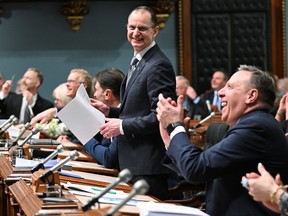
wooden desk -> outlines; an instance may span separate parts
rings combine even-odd
[[[79,171],[66,171],[66,170],[62,172],[72,175],[75,175],[80,177],[81,178],[77,178],[69,176],[60,175],[60,181],[63,182],[69,182],[77,184],[83,184],[102,187],[105,187],[112,183],[116,181],[116,177],[109,176],[92,173],[88,173]],[[130,185],[126,183],[120,183],[117,187],[116,185],[116,189],[121,190],[125,192],[130,192],[132,188],[131,185]]]
[[[110,169],[106,168],[102,165],[100,165],[95,162],[74,161],[71,161],[67,163],[68,168],[70,165],[71,167],[71,169],[77,171],[81,171],[91,173],[102,174],[112,176],[118,176],[119,171],[115,169]]]
[[[193,130],[193,126],[194,126],[202,120],[190,120],[189,127],[189,131],[190,141],[196,146],[202,150],[205,142],[205,137],[208,126],[213,122],[222,122],[221,118],[221,114],[220,112],[216,112],[214,116],[206,121],[199,127],[198,128]]]
[[[79,161],[94,162],[96,162],[93,157],[89,154],[83,151],[78,151],[79,155],[79,157],[75,160]],[[64,151],[58,154],[58,158],[63,159],[70,155],[71,151],[65,150]]]
[[[48,204],[44,203],[41,199],[37,197],[31,187],[28,186],[25,181],[24,181],[20,179],[20,180],[8,187],[11,194],[11,199],[12,211],[10,215],[23,215],[23,214],[28,216],[41,215],[41,211],[45,210],[46,211],[45,215],[59,215],[64,211],[69,212],[79,212],[79,206],[74,202],[70,202],[54,204]],[[58,214],[55,214],[55,212],[58,212]],[[14,206],[12,205],[15,204]]]

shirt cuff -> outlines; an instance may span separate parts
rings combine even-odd
[[[198,104],[199,100],[200,102],[200,97],[199,96],[195,96],[197,97],[193,100],[194,104]]]
[[[170,139],[172,140],[174,136],[181,132],[185,132],[186,134],[186,131],[184,127],[179,125],[180,126],[178,126],[172,131],[170,135]]]
[[[6,97],[2,91],[0,91],[0,100],[2,100],[6,98]]]
[[[123,135],[124,135],[124,133],[122,125],[123,120],[120,120],[120,134]]]

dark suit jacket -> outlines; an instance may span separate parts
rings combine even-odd
[[[214,95],[214,90],[211,90],[207,92],[202,95],[202,99],[206,102],[208,99],[210,103],[212,105],[213,105]]]
[[[128,168],[135,175],[148,175],[168,173],[170,171],[160,163],[165,154],[165,149],[159,130],[159,123],[156,114],[156,110],[159,94],[163,93],[164,97],[172,97],[175,101],[176,97],[175,89],[176,87],[175,74],[172,65],[157,45],[157,44],[149,50],[138,64],[136,69],[133,73],[126,90],[125,88],[127,77],[125,77],[121,86],[121,108],[111,108],[110,113],[110,117],[119,117],[123,120],[122,125],[125,135],[121,135],[117,137],[118,143],[118,157],[120,169]]]
[[[206,103],[202,98],[198,98],[200,99],[198,103],[196,105],[193,100],[188,97],[187,96],[188,110],[188,116],[193,120],[195,115],[200,115],[200,118],[203,119],[209,115],[210,113]]]
[[[249,172],[257,172],[257,165],[260,161],[272,175],[280,174],[284,184],[288,184],[288,146],[286,142],[282,127],[271,114],[262,110],[258,110],[249,113],[242,117],[233,127],[229,129],[224,137],[220,142],[203,152],[191,144],[189,138],[186,133],[179,133],[174,136],[167,151],[167,155],[174,161],[182,176],[189,182],[193,183],[206,182],[206,212],[212,216],[237,215],[249,215],[253,216],[262,215],[274,215],[271,211],[256,202],[249,196],[247,191],[240,183],[242,176]],[[174,164],[166,164],[171,167]]]
[[[107,139],[103,138],[102,142],[98,142],[94,137],[83,146],[84,150],[88,152],[97,162],[101,164],[107,168],[114,169],[119,169],[118,166],[117,146],[117,137],[113,138],[113,142],[111,142],[111,139]]]
[[[6,98],[2,100],[0,100],[0,118],[3,119],[8,119],[11,115],[15,115],[19,120],[21,108],[22,102],[23,97],[22,94],[17,94],[13,92],[10,92]],[[43,98],[38,94],[38,96],[35,104],[33,108],[32,109],[34,113],[34,115],[36,115],[41,112],[45,110],[54,106],[55,105],[51,102]]]

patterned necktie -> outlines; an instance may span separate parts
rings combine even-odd
[[[126,86],[126,88],[128,84],[130,79],[131,79],[131,77],[136,68],[136,66],[139,60],[134,56],[131,61],[127,77]]]

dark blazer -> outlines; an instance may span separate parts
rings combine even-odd
[[[202,95],[202,99],[206,102],[208,99],[210,103],[212,105],[213,105],[214,95],[214,90],[210,90],[208,91]]]
[[[198,103],[194,103],[194,101],[188,97],[187,96],[188,110],[188,116],[193,120],[195,115],[200,115],[202,119],[208,116],[210,113],[206,103],[202,98],[199,98],[199,99]]]
[[[107,139],[103,138],[102,142],[98,142],[94,137],[83,146],[84,150],[88,152],[97,162],[97,163],[101,164],[107,168],[114,169],[119,169],[118,166],[117,146],[117,137],[115,137],[111,143],[111,139]]]
[[[176,96],[175,90],[176,88],[175,74],[172,65],[157,44],[146,53],[138,64],[125,90],[127,76],[125,77],[121,86],[121,108],[111,108],[110,113],[110,117],[119,117],[123,120],[122,125],[125,135],[121,135],[117,137],[118,147],[118,157],[120,169],[128,168],[135,175],[148,175],[169,173],[169,170],[161,164],[161,160],[164,156],[166,151],[159,131],[159,123],[157,119],[156,109],[158,100],[158,94],[163,93],[164,97],[170,97],[175,100]]]
[[[248,192],[240,183],[242,176],[249,172],[257,172],[257,165],[260,161],[270,173],[274,176],[279,172],[284,184],[288,184],[288,146],[286,142],[282,127],[271,114],[262,110],[258,110],[249,113],[242,117],[233,127],[229,129],[224,137],[220,142],[203,152],[190,143],[189,138],[186,133],[179,133],[174,136],[167,151],[167,153],[174,163],[183,177],[189,182],[193,183],[206,182],[206,212],[212,216],[237,215],[253,216],[262,215],[275,215],[259,203],[254,201],[248,194]],[[169,164],[166,159],[166,164],[171,167],[174,164]]]
[[[0,100],[0,118],[3,119],[8,119],[11,115],[15,115],[19,120],[21,108],[22,102],[23,97],[22,94],[17,94],[13,92],[10,92],[6,98],[2,100]],[[54,106],[55,105],[51,102],[43,98],[38,94],[36,102],[33,108],[32,108],[34,115],[36,115],[41,112],[45,110]]]

